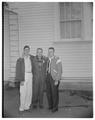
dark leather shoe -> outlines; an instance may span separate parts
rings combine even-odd
[[[33,109],[36,109],[37,107],[37,105],[33,105]]]
[[[39,105],[39,108],[42,109],[44,108],[43,105]]]
[[[52,110],[53,108],[54,107],[49,107],[48,110]]]
[[[56,109],[52,109],[52,111],[53,113],[59,110],[58,109],[57,107]]]

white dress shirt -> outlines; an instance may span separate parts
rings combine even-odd
[[[25,65],[25,71],[26,73],[30,73],[31,72],[31,68],[32,66],[31,65],[30,56],[26,57],[24,57]]]

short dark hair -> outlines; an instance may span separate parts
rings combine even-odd
[[[31,48],[27,45],[25,45],[23,49],[25,50],[26,48],[30,49]]]
[[[43,49],[41,48],[37,48],[37,52],[39,50],[43,51]]]
[[[49,47],[49,49],[53,49],[51,50],[55,51],[54,47]]]

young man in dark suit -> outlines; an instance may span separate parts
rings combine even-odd
[[[47,67],[47,71],[46,86],[47,96],[49,107],[50,110],[51,108],[52,112],[54,112],[58,111],[59,96],[58,88],[60,80],[61,80],[62,70],[62,64],[60,59],[54,55],[55,49],[52,47],[51,46],[48,50],[48,56],[49,58]]]

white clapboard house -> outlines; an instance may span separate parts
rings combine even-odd
[[[36,49],[39,47],[43,48],[44,52],[44,55],[47,55],[48,48],[52,46],[54,47],[56,51],[56,55],[60,57],[62,61],[63,68],[63,72],[62,79],[60,84],[60,88],[66,88],[92,90],[93,66],[92,64],[93,50],[93,3],[89,2],[83,2],[85,3],[79,2],[65,2],[61,3],[53,2],[10,2],[7,4],[9,5],[4,7],[4,83],[9,82],[12,86],[14,82],[15,84],[15,71],[16,61],[22,54],[22,52],[24,45],[29,45],[31,48],[31,54],[35,55],[36,53]]]

